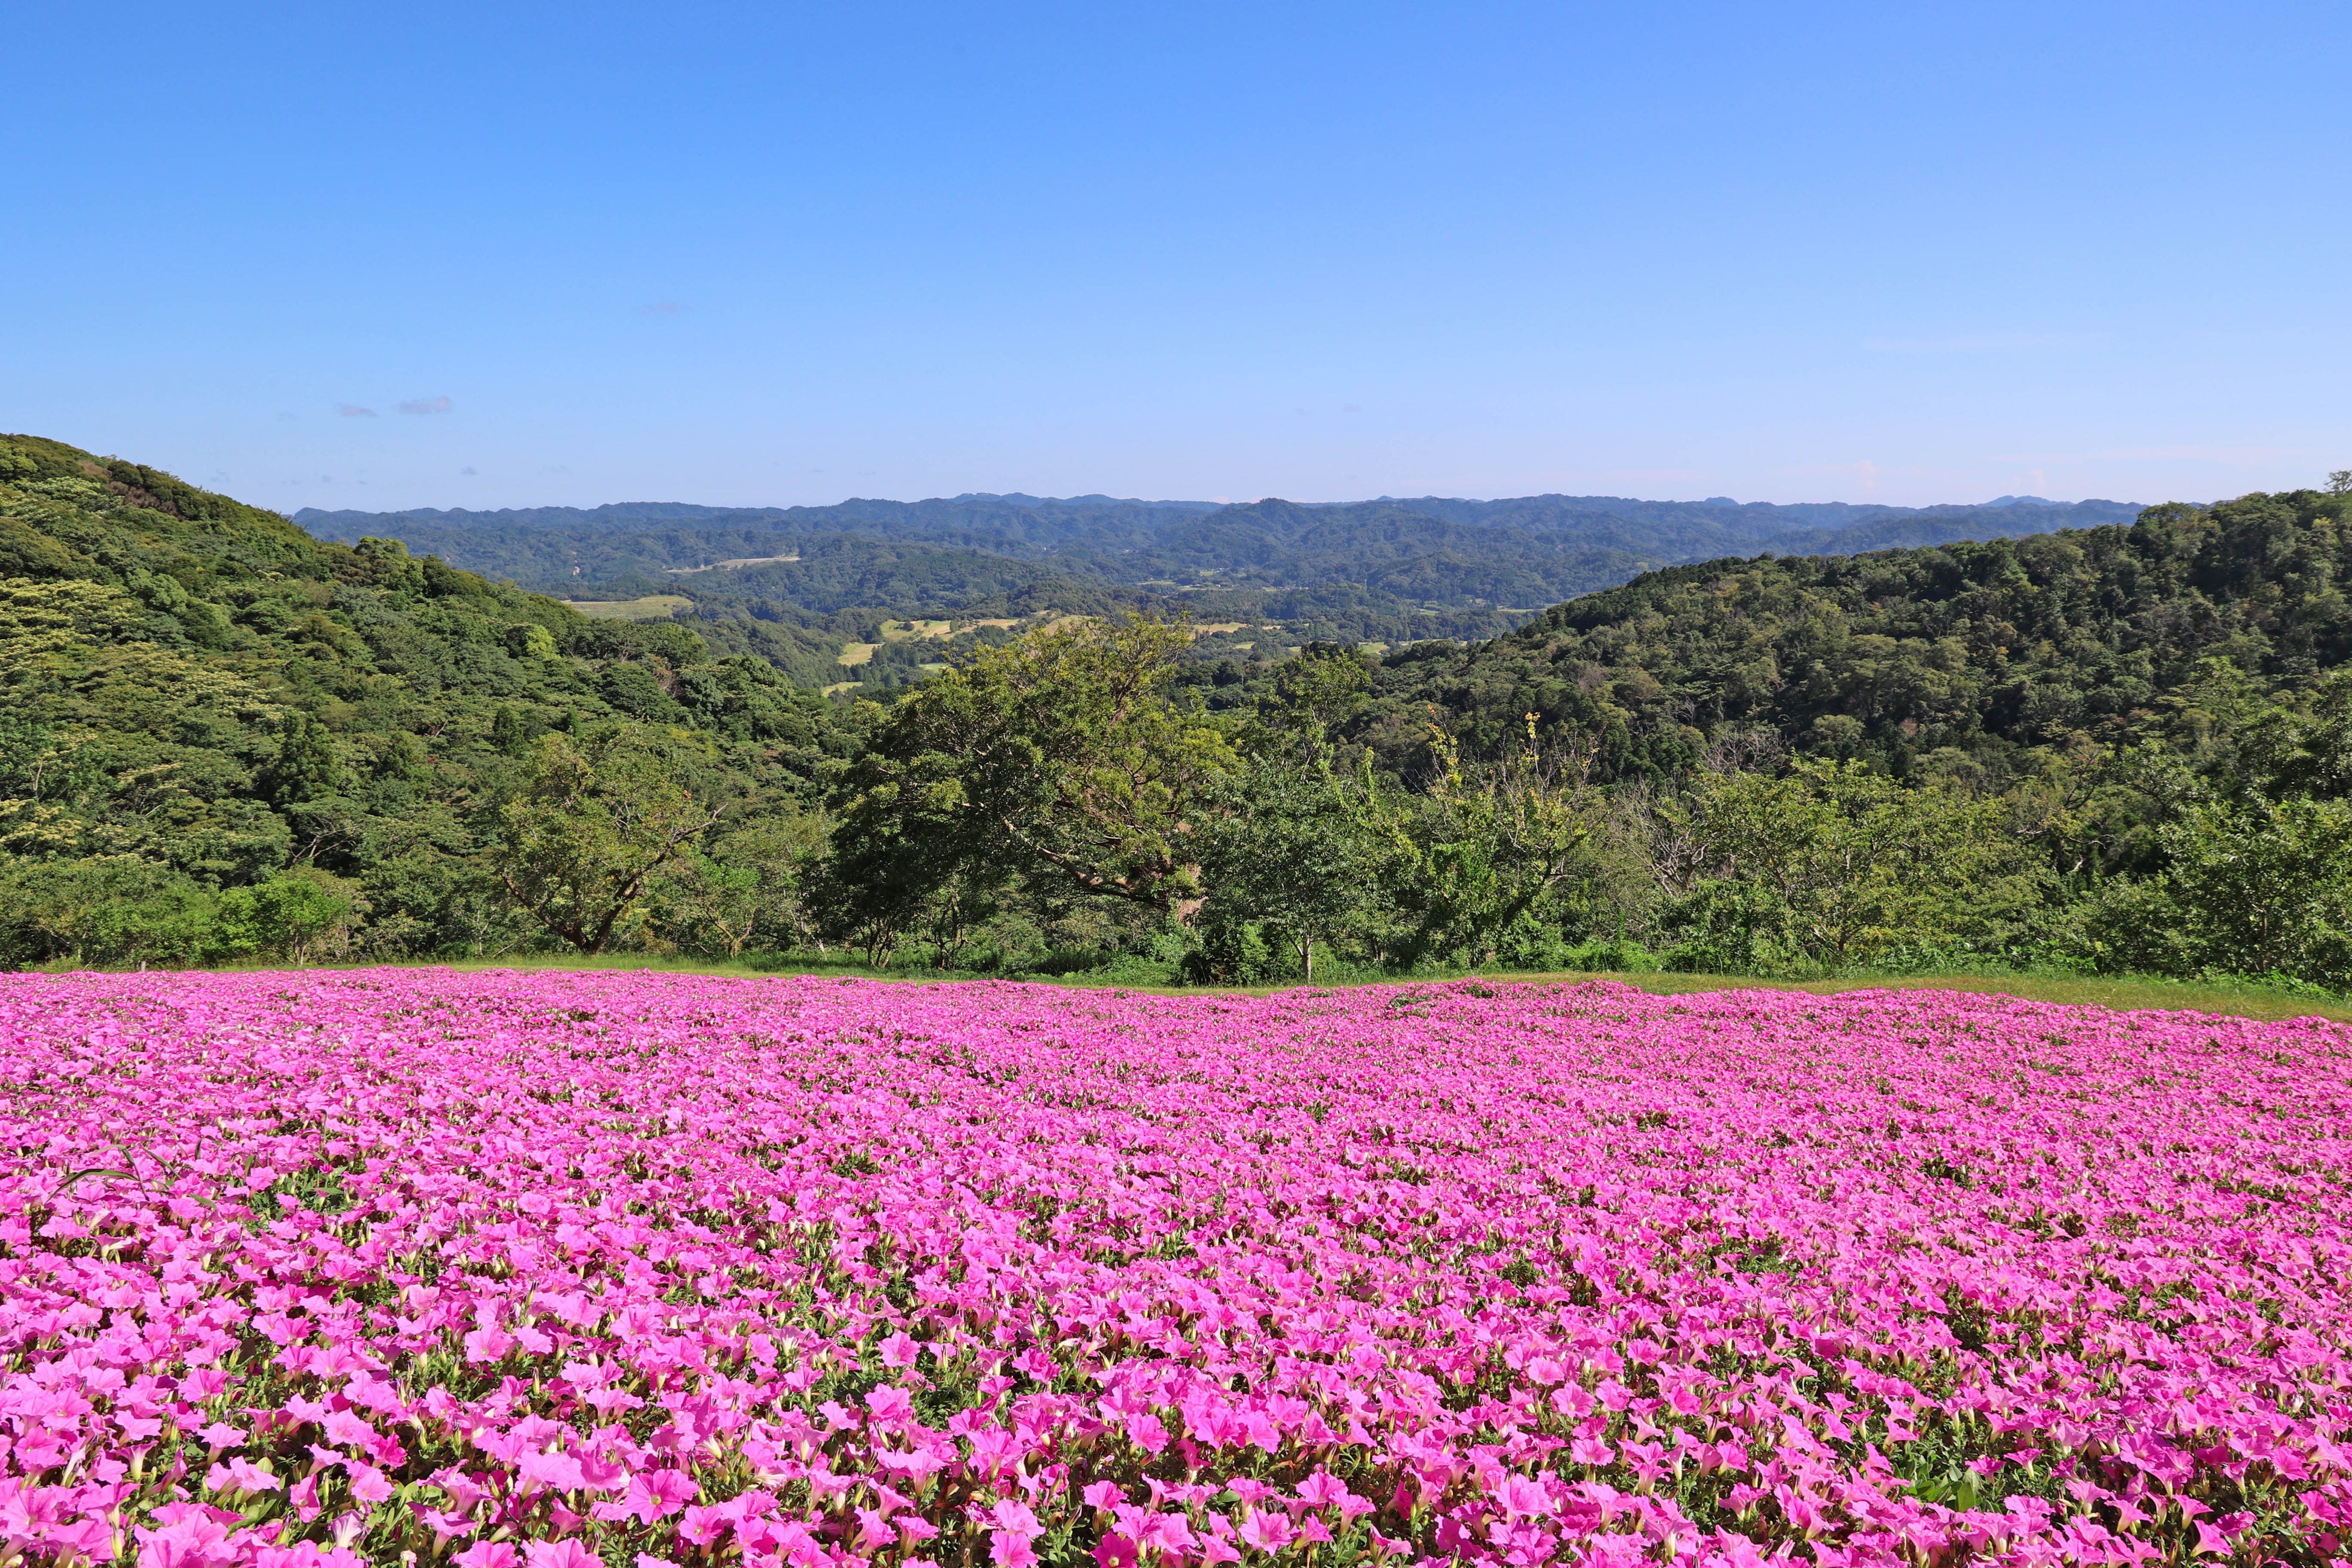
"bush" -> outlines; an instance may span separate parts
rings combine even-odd
[[[342,956],[351,950],[354,931],[366,908],[355,884],[305,866],[283,870],[261,884],[228,889],[218,896],[203,957],[215,963],[258,957],[282,958],[299,963]]]
[[[1663,912],[1660,927],[1673,940],[1660,958],[1661,966],[1669,972],[1738,974],[1776,974],[1788,972],[1799,960],[1786,938],[1787,910],[1769,889],[1730,880],[1703,879],[1689,896]]]
[[[92,966],[183,965],[203,961],[213,927],[215,896],[200,883],[163,867],[128,857],[0,862],[0,965],[14,969],[67,961]]]
[[[1291,977],[1297,961],[1266,940],[1258,921],[1216,918],[1213,903],[1205,913],[1200,946],[1184,956],[1180,972],[1184,984],[1263,984]]]

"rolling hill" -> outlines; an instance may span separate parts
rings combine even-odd
[[[1261,605],[1356,604],[1366,625],[1394,615],[1407,590],[1549,593],[1546,560],[1669,534],[1711,547],[1733,525],[1847,541],[1985,527],[1987,509],[1857,516],[1830,508],[1754,521],[1628,504],[1596,546],[1532,502],[1135,509],[1118,502],[963,501],[965,536],[921,532],[898,512],[729,553],[801,558],[664,575],[691,619],[605,620],[372,534],[345,544],[142,465],[29,437],[0,437],[0,963],[104,953],[117,961],[352,951],[385,955],[511,951],[531,939],[489,872],[504,812],[532,747],[635,735],[701,796],[741,807],[739,834],[806,827],[866,748],[883,709],[821,697],[811,686],[904,686],[960,646],[1010,637],[1049,616],[1134,603],[1152,573],[1161,599],[1258,595]],[[2156,868],[2138,802],[2173,797],[2128,784],[2144,741],[2157,767],[2189,758],[2217,789],[2238,746],[2352,658],[2352,531],[2346,497],[2305,491],[2147,510],[2129,521],[1845,555],[1749,553],[1655,569],[1528,615],[1496,638],[1408,640],[1366,660],[1366,700],[1335,729],[1407,791],[1427,778],[1433,721],[1490,757],[1536,721],[1591,752],[1592,782],[1688,790],[1708,767],[1768,766],[1790,751],[1868,759],[1898,776],[1970,777],[1990,790],[2093,786],[2115,795],[2091,834],[2116,873]],[[1178,669],[1179,705],[1233,716],[1236,736],[1279,700],[1287,666],[1234,626]],[[698,588],[698,578],[789,571],[831,611]],[[916,606],[965,594],[956,618],[882,614],[877,602]],[[1250,584],[1175,594],[1163,579],[1176,571]],[[2337,777],[2342,757],[2288,749],[2290,767]],[[1995,521],[2052,521],[2056,508],[2008,506]],[[1104,541],[1133,530],[1139,565]],[[1321,587],[1276,579],[1328,571]]]
[[[1764,552],[1836,554],[2129,521],[2138,507],[2098,500],[2063,505],[2011,497],[1981,507],[1889,508],[1832,503],[1788,506],[1554,496],[1478,501],[1433,497],[1316,505],[1270,499],[1245,504],[968,495],[915,502],[856,500],[822,508],[723,509],[660,502],[498,511],[299,512],[295,521],[325,539],[394,538],[467,569],[572,600],[683,595],[698,621],[793,625],[860,644],[876,640],[883,618],[968,620],[1154,604],[1185,605],[1203,624],[1237,624],[1234,642],[1471,640],[1506,633],[1547,605],[1679,563]]]

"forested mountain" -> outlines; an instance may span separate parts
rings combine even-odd
[[[2252,496],[2210,508],[2155,506],[2128,524],[1857,555],[1725,561],[1674,567],[1552,607],[1514,634],[1470,647],[1423,645],[1384,658],[1373,682],[1377,700],[1350,729],[1393,759],[1418,744],[1429,704],[1449,713],[1475,744],[1498,745],[1535,712],[1541,722],[1598,736],[1604,772],[1686,773],[1708,747],[1761,729],[1780,745],[1874,759],[1900,776],[1916,758],[1947,748],[1997,761],[2029,748],[2122,742],[2200,679],[2213,658],[2267,687],[2299,689],[2352,658],[2352,546],[2342,496],[2306,492]]]
[[[999,617],[1110,605],[1182,607],[1202,623],[1241,623],[1243,643],[1327,639],[1385,644],[1496,636],[1547,605],[1673,563],[1762,552],[1836,553],[2127,521],[2138,509],[2104,500],[2063,506],[2013,498],[1976,509],[1658,502],[1554,495],[1486,502],[1431,498],[1314,506],[1271,499],[1244,505],[972,495],[909,503],[858,500],[826,508],[704,509],[665,503],[489,512],[301,512],[296,521],[328,538],[389,537],[467,568],[571,599],[677,595],[702,620],[756,619],[856,644],[876,641],[874,628],[833,626],[824,618],[868,609],[903,619]]]
[[[373,541],[355,546],[317,540],[282,517],[200,490],[154,470],[27,436],[0,437],[0,899],[15,898],[18,916],[49,921],[44,942],[105,951],[100,928],[123,921],[232,957],[288,909],[362,911],[380,952],[461,950],[517,928],[478,871],[525,748],[549,730],[577,736],[616,721],[644,726],[719,798],[794,798],[808,792],[825,747],[843,736],[830,706],[757,658],[713,658],[695,632],[675,625],[593,623],[550,600]]]
[[[1643,963],[1763,974],[2007,963],[2254,976],[2352,990],[2352,614],[2344,594],[2352,486],[2148,510],[2124,522],[1840,556],[1737,551],[1566,599],[1485,642],[1285,637],[1446,592],[1520,609],[1611,556],[1548,501],[1189,508],[961,497],[960,536],[876,502],[874,521],[797,535],[796,558],[679,574],[782,583],[803,601],[706,593],[690,619],[606,620],[373,535],[341,543],[134,463],[16,436],[0,438],[0,963],[176,963],[645,949],[725,955],[827,947],[965,971],[1277,980],[1333,962],[1383,973]],[[1972,512],[1769,517],[1625,503],[1599,538],[1801,523],[1839,541],[1976,526]],[[1255,602],[1301,612],[1278,636],[1220,633],[1122,611],[1147,589],[1175,608]],[[834,694],[845,639],[888,705]],[[639,514],[594,531],[625,540],[679,520]],[[961,594],[957,621],[904,618]],[[2060,515],[2032,505],[1997,509],[2011,524]]]

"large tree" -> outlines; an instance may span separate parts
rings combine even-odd
[[[1234,753],[1207,719],[1178,710],[1167,695],[1175,660],[1191,638],[1182,624],[1131,615],[1114,621],[1071,621],[980,652],[900,700],[842,783],[835,861],[835,927],[865,931],[876,917],[910,921],[941,889],[1030,878],[1077,891],[1187,913],[1201,894],[1192,813],[1203,792],[1238,767]]]
[[[1399,850],[1391,813],[1370,777],[1350,781],[1335,774],[1326,758],[1303,765],[1288,761],[1260,762],[1204,834],[1211,886],[1207,915],[1213,931],[1244,921],[1261,921],[1267,938],[1282,941],[1297,955],[1304,978],[1312,983],[1315,946],[1329,946],[1360,933],[1382,905],[1384,874]]]
[[[653,737],[630,725],[594,730],[578,743],[560,732],[542,735],[530,750],[517,790],[500,811],[495,862],[499,880],[515,905],[546,930],[590,954],[602,952],[622,923],[636,913],[651,894],[652,879],[688,854],[719,819],[722,810],[689,788],[677,760]]]
[[[1705,780],[1696,797],[1696,835],[1717,873],[1768,893],[1797,949],[1808,963],[1841,971],[1906,945],[1933,947],[1992,931],[2039,903],[2046,874],[2005,826],[2003,802],[1942,788],[1912,789],[1856,763],[1800,758],[1785,774],[1735,773]]]

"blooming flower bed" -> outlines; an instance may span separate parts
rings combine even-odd
[[[1166,999],[994,984],[386,971],[380,973],[0,977],[0,1560],[133,1559],[149,1568],[454,1563],[461,1568],[1037,1564],[1633,1563],[2317,1561],[2336,1555],[2347,1508],[2347,1049],[2341,1026],[2074,1009],[1959,994],[1645,995],[1622,986],[1431,986]]]

